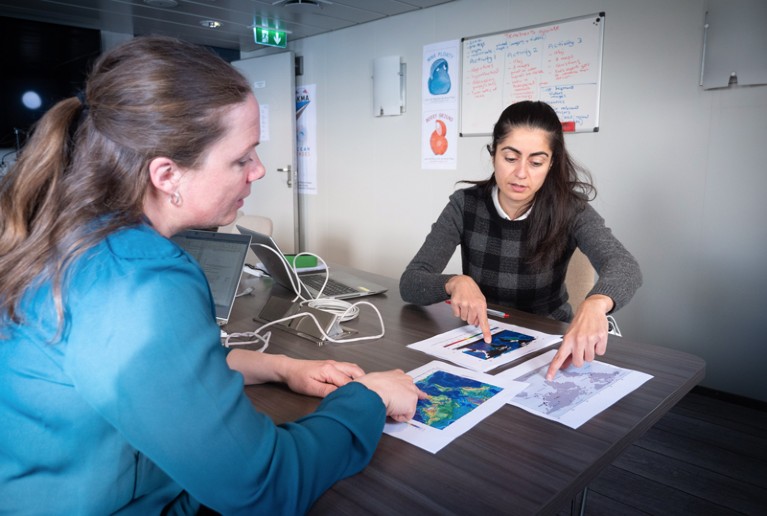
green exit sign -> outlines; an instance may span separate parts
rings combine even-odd
[[[287,35],[285,31],[260,27],[254,27],[254,33],[255,43],[263,45],[286,48],[287,42]]]

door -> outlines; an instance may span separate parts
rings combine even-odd
[[[273,237],[284,253],[298,253],[300,235],[298,209],[298,186],[296,168],[296,128],[294,60],[292,51],[231,62],[249,81],[261,108],[261,143],[256,150],[266,169],[266,176],[252,185],[252,193],[246,200],[242,209],[246,214],[267,216],[273,220]]]

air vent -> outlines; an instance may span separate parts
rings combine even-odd
[[[177,0],[144,0],[145,4],[151,7],[160,8],[173,8],[178,7],[179,4]]]
[[[324,5],[332,5],[332,2],[325,0],[278,0],[274,2],[273,1],[272,5],[279,6],[286,6],[290,7],[297,6],[302,6],[321,7]]]

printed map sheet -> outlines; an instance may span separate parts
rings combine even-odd
[[[561,341],[561,336],[547,334],[518,326],[491,320],[492,343],[485,343],[479,328],[472,325],[467,325],[409,345],[409,347],[451,362],[471,370],[486,372],[531,353]]]
[[[475,371],[471,371],[438,361],[433,361],[410,372],[417,386],[428,395],[427,399],[419,400],[415,416],[408,423],[387,423],[384,428],[384,433],[403,440],[430,452],[435,453],[508,402],[510,398],[526,386],[508,378],[500,378]]]
[[[580,369],[571,365],[559,371],[553,381],[546,381],[545,374],[557,350],[551,350],[520,365],[498,374],[496,378],[501,377],[527,383],[527,387],[511,399],[509,403],[537,415],[558,422],[575,429],[619,400],[653,377],[648,374],[618,367],[598,361],[587,362]]]

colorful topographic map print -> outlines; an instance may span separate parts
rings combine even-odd
[[[466,354],[485,360],[493,359],[511,351],[518,349],[529,344],[535,340],[535,337],[511,330],[504,330],[493,335],[490,344],[481,339],[456,348]]]
[[[423,379],[416,382],[417,386],[428,395],[427,399],[418,401],[414,420],[440,430],[446,428],[461,417],[467,414],[500,392],[503,388],[439,370],[430,374]]]

